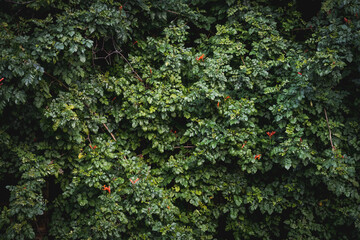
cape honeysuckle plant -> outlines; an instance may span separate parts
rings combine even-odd
[[[232,0],[111,1],[107,0],[81,1],[4,1],[0,17],[0,184],[0,239],[350,239],[358,239],[360,235],[359,159],[360,155],[359,96],[360,2],[356,0],[324,0],[314,16],[308,20],[298,1]]]

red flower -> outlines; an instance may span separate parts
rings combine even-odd
[[[133,179],[129,179],[132,184],[134,184],[140,179],[138,178],[134,181],[131,180]]]
[[[200,57],[196,58],[197,61],[202,60],[203,60],[203,59],[205,55],[203,53]]]
[[[300,142],[302,143],[302,138],[300,138]]]
[[[149,66],[150,74],[152,74],[152,70]]]
[[[344,21],[347,23],[350,21],[345,17],[344,16]]]
[[[121,11],[123,8],[123,6],[121,4],[119,8]]]
[[[219,109],[219,103],[218,101],[217,106]]]
[[[267,132],[267,134],[270,138],[271,140],[272,135],[273,135],[277,132],[273,131],[271,132]]]
[[[231,97],[229,96],[228,95],[225,99],[225,101]]]
[[[133,44],[133,45],[137,44],[137,42],[136,40]]]
[[[106,185],[104,185],[102,190],[110,192],[109,193],[110,195],[111,191],[110,186],[106,187]]]
[[[300,75],[302,75],[302,73],[300,72],[297,73]]]
[[[0,82],[4,80],[4,78],[2,78],[1,77]]]
[[[247,141],[245,141],[241,148],[242,148],[246,145]]]
[[[256,159],[260,159],[261,158],[261,154],[255,155],[255,159],[254,157],[255,161]]]
[[[112,100],[113,102],[116,98],[116,95]]]
[[[91,149],[96,149],[98,147],[96,145],[92,146],[91,145],[90,143],[89,145]]]

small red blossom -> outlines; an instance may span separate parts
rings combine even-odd
[[[104,185],[102,190],[110,192],[109,193],[110,195],[111,191],[110,186],[106,187],[106,185]]]
[[[121,11],[123,8],[123,6],[121,4],[119,8]]]
[[[225,99],[225,101],[231,97],[229,96],[228,95]]]
[[[221,102],[218,102],[217,105],[218,109],[219,107],[219,103]]]
[[[245,144],[246,146],[247,141],[245,141],[241,148],[244,148]]]
[[[170,211],[170,207],[168,206],[167,207]]]
[[[112,100],[112,102],[116,99],[116,95]]]
[[[302,138],[300,138],[300,142],[302,143]]]
[[[152,70],[149,66],[150,74],[152,74]]]
[[[200,57],[196,58],[197,61],[202,60],[203,60],[203,59],[205,56],[203,53]]]
[[[96,145],[92,146],[90,145],[92,144],[89,144],[90,148],[94,150],[95,149],[98,147]]]
[[[271,132],[267,132],[267,134],[270,138],[271,140],[271,137],[277,132],[273,131]]]
[[[302,73],[300,72],[297,73],[300,75],[302,75]]]
[[[261,158],[261,154],[257,154],[259,155],[255,155],[254,159],[257,160],[255,159],[260,159]]]
[[[132,44],[134,45],[138,43],[138,41],[136,41]]]
[[[129,179],[132,184],[135,184],[138,180],[139,182],[139,178],[138,178],[134,181],[131,179]]]
[[[0,82],[4,80],[4,77],[0,79]]]
[[[347,23],[350,21],[345,17],[344,16],[344,21]]]

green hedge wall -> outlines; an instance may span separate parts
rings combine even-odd
[[[359,194],[360,120],[360,0],[324,0],[314,14],[308,17],[312,10],[303,11],[304,1],[188,0],[151,1],[79,0],[9,0],[2,3],[0,18],[0,196],[0,239],[309,239],[360,239],[360,198]]]

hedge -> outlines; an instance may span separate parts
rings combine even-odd
[[[102,0],[85,1],[75,0],[9,0],[2,3],[0,19],[0,192],[0,239],[309,239],[360,239],[360,199],[359,194],[360,124],[360,40],[360,0],[334,0],[316,1],[318,8],[304,10],[304,1],[246,0],[214,0],[124,1]]]

